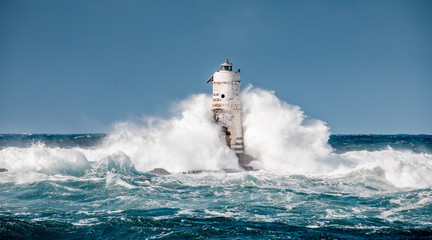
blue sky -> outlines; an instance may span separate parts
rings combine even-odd
[[[205,82],[226,58],[232,59],[235,68],[242,69],[242,86],[250,83],[257,87],[274,91],[279,98],[291,104],[299,105],[308,116],[325,121],[331,128],[332,133],[379,133],[383,134],[402,133],[432,133],[432,1],[256,1],[252,0],[238,1],[114,1],[2,0],[0,4],[0,133],[79,133],[108,132],[112,123],[147,116],[164,116],[172,104],[194,93],[210,93],[212,87]]]

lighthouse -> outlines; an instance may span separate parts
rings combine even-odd
[[[212,82],[213,93],[212,100],[212,109],[214,120],[221,128],[221,132],[222,139],[224,139],[228,147],[236,154],[239,159],[239,164],[244,168],[248,169],[247,164],[253,159],[244,153],[244,145],[241,110],[240,87],[241,84],[240,79],[240,68],[237,72],[232,70],[232,64],[226,58],[225,62],[220,65],[221,69],[213,74],[207,82]]]

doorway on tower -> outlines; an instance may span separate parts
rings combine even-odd
[[[221,132],[220,132],[222,140],[224,137],[226,142],[226,143],[229,148],[231,148],[231,133],[229,132],[227,127],[226,126],[222,126],[221,128]]]

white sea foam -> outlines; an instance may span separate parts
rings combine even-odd
[[[389,148],[381,151],[354,151],[341,154],[335,154],[327,142],[330,135],[329,129],[324,122],[307,118],[299,107],[288,104],[277,98],[273,92],[249,87],[242,93],[245,147],[249,153],[256,157],[257,161],[252,163],[256,168],[272,171],[299,174],[316,174],[332,176],[338,176],[362,169],[382,169],[386,180],[397,187],[405,187],[424,188],[432,186],[432,154],[416,153],[409,151],[400,151]]]
[[[36,144],[28,148],[9,147],[0,150],[0,167],[7,168],[9,172],[0,174],[0,182],[14,181],[23,182],[42,180],[46,176],[70,175],[76,177],[84,176],[109,178],[107,183],[113,183],[112,173],[124,175],[147,171],[157,168],[164,168],[171,172],[178,172],[201,169],[214,170],[239,168],[236,157],[220,139],[218,127],[214,124],[210,110],[211,97],[204,94],[191,96],[178,104],[172,116],[166,119],[158,118],[147,118],[134,122],[123,122],[115,124],[114,129],[100,146],[87,149],[77,148],[67,149]],[[432,187],[432,154],[395,150],[390,148],[379,151],[355,151],[338,154],[334,153],[327,142],[330,135],[329,128],[324,122],[307,117],[298,106],[291,105],[277,98],[274,92],[248,87],[242,94],[245,147],[247,152],[257,159],[251,164],[256,168],[280,174],[324,175],[326,177],[336,177],[351,174],[363,174],[365,170],[380,169],[383,180],[397,187],[423,188]]]
[[[78,176],[82,176],[86,170],[90,168],[91,164],[80,150],[74,149],[55,148],[47,147],[41,143],[37,143],[28,148],[23,148],[13,147],[5,148],[0,151],[0,165],[9,171],[4,174],[0,175],[0,182],[5,182],[14,181],[18,183],[22,183],[46,180],[54,177],[58,180],[62,180],[65,175]]]
[[[327,168],[324,159],[328,157],[331,152],[331,148],[327,143],[330,133],[328,127],[321,121],[306,118],[300,107],[288,104],[282,101],[275,96],[273,92],[248,87],[242,94],[245,145],[246,151],[255,157],[259,161],[253,163],[254,166],[260,169],[275,171],[281,171],[293,173],[311,173],[322,172],[323,168]]]
[[[101,224],[97,218],[87,218],[85,219],[80,219],[79,221],[71,223],[74,225],[79,226],[91,226],[99,224]]]
[[[386,180],[398,187],[404,188],[405,187],[426,188],[432,186],[432,155],[424,153],[414,153],[410,151],[405,151],[395,150],[389,147],[388,149],[377,151],[354,151],[341,154],[340,157],[349,161],[356,163],[355,169],[371,169],[378,168],[383,170]]]
[[[194,95],[180,103],[173,117],[167,120],[163,119],[148,118],[139,123],[125,122],[116,124],[114,130],[109,136],[103,147],[107,148],[111,152],[116,152],[121,151],[127,154],[133,161],[137,169],[141,171],[147,171],[157,168],[164,168],[169,171],[176,172],[201,169],[208,170],[231,168],[238,168],[236,157],[220,140],[217,126],[213,123],[210,109],[211,103],[211,98],[207,95],[202,94],[198,95]]]
[[[40,144],[35,144],[29,148],[24,148],[10,147],[1,150],[0,161],[1,166],[9,170],[13,171],[17,170],[24,171],[34,170],[38,172],[50,174],[57,173],[69,173],[73,174],[79,172],[83,169],[89,168],[90,164],[82,152],[73,149],[51,148],[39,143]]]

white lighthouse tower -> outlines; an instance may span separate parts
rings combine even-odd
[[[224,63],[221,64],[221,69],[213,74],[207,82],[212,81],[213,90],[212,109],[215,122],[221,126],[221,134],[225,139],[227,146],[231,148],[236,154],[238,156],[240,165],[246,168],[246,165],[251,161],[250,157],[244,154],[244,146],[241,111],[240,88],[240,69],[236,72],[232,70],[232,64],[226,59]]]

